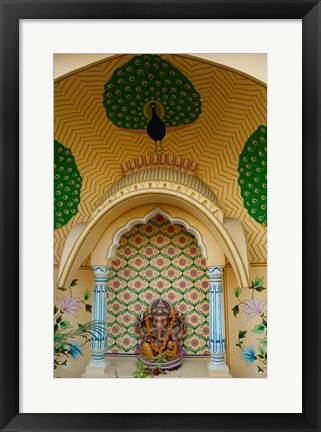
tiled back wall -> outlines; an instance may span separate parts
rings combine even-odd
[[[209,285],[205,263],[195,237],[182,226],[170,223],[159,214],[144,225],[136,225],[127,233],[122,236],[118,250],[118,258],[109,275],[107,305],[108,337],[108,353],[123,353],[134,354],[139,341],[133,330],[137,315],[143,312],[149,305],[152,299],[161,296],[170,300],[175,307],[186,315],[188,331],[183,340],[183,346],[189,355],[201,355],[208,354],[209,315]]]

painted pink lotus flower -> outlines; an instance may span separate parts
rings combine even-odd
[[[261,315],[263,310],[264,305],[268,302],[262,301],[254,297],[252,298],[254,299],[249,299],[244,302],[246,305],[243,311],[247,314],[247,318],[248,320],[258,315]]]
[[[62,308],[61,308],[63,312],[67,312],[77,317],[77,313],[80,308],[78,301],[78,299],[73,297],[70,295],[58,300],[61,304]]]

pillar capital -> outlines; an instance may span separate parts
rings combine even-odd
[[[217,265],[215,266],[208,266],[207,268],[208,274],[210,279],[214,278],[218,278],[221,279],[223,275],[224,271],[224,265]]]
[[[110,266],[102,265],[92,265],[91,268],[92,268],[95,280],[96,281],[102,282],[106,282],[108,273],[111,268]]]

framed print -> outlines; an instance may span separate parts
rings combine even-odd
[[[1,49],[1,187],[1,276],[1,367],[1,430],[235,430],[320,430],[319,414],[320,399],[319,314],[319,232],[320,2],[197,3],[179,2],[111,2],[1,1],[2,44]]]

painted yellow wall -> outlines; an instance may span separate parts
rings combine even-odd
[[[250,75],[266,83],[267,81],[267,54],[202,54],[198,53],[191,55],[234,68]],[[114,54],[55,54],[54,59],[54,75],[55,79],[60,77],[72,71],[112,56]]]
[[[258,378],[258,375],[255,374],[255,369],[254,365],[247,366],[245,361],[241,360],[240,349],[237,347],[239,330],[247,330],[246,338],[244,339],[244,346],[248,347],[252,345],[256,348],[257,342],[257,334],[252,332],[253,327],[260,322],[259,317],[253,317],[249,321],[243,311],[244,305],[240,305],[240,312],[235,318],[233,314],[232,309],[238,302],[234,294],[234,288],[238,287],[235,275],[231,267],[227,266],[225,273],[226,295],[225,299],[226,299],[225,307],[228,326],[227,336],[229,348],[228,359],[232,376],[236,378],[237,377],[249,378],[253,377]],[[264,278],[264,286],[267,287],[267,266],[251,266],[251,277],[253,281],[257,277]],[[263,301],[267,299],[267,289],[261,293],[256,293],[253,295]],[[251,290],[244,290],[239,298],[246,300],[250,298]],[[264,311],[267,309],[265,304]]]
[[[77,360],[69,359],[70,366],[67,370],[62,367],[58,367],[54,372],[54,377],[67,377],[71,378],[80,377],[85,370],[85,368],[89,362],[91,357],[89,342],[85,347],[83,356],[79,356]],[[93,295],[94,279],[91,268],[81,269],[77,272],[75,279],[78,279],[77,287],[73,287],[73,296],[83,299],[83,293],[88,289],[90,293],[90,298],[87,303],[93,304]],[[78,318],[75,317],[69,313],[64,313],[64,319],[70,321],[71,324],[77,328],[77,323],[83,324],[89,322],[92,318],[92,313],[86,312],[83,306],[82,309],[78,311]],[[54,295],[54,301],[59,309],[61,306],[57,298],[62,298],[70,293],[67,291],[63,292],[55,288]],[[56,287],[56,283],[58,275],[58,269],[54,268],[54,286]]]

